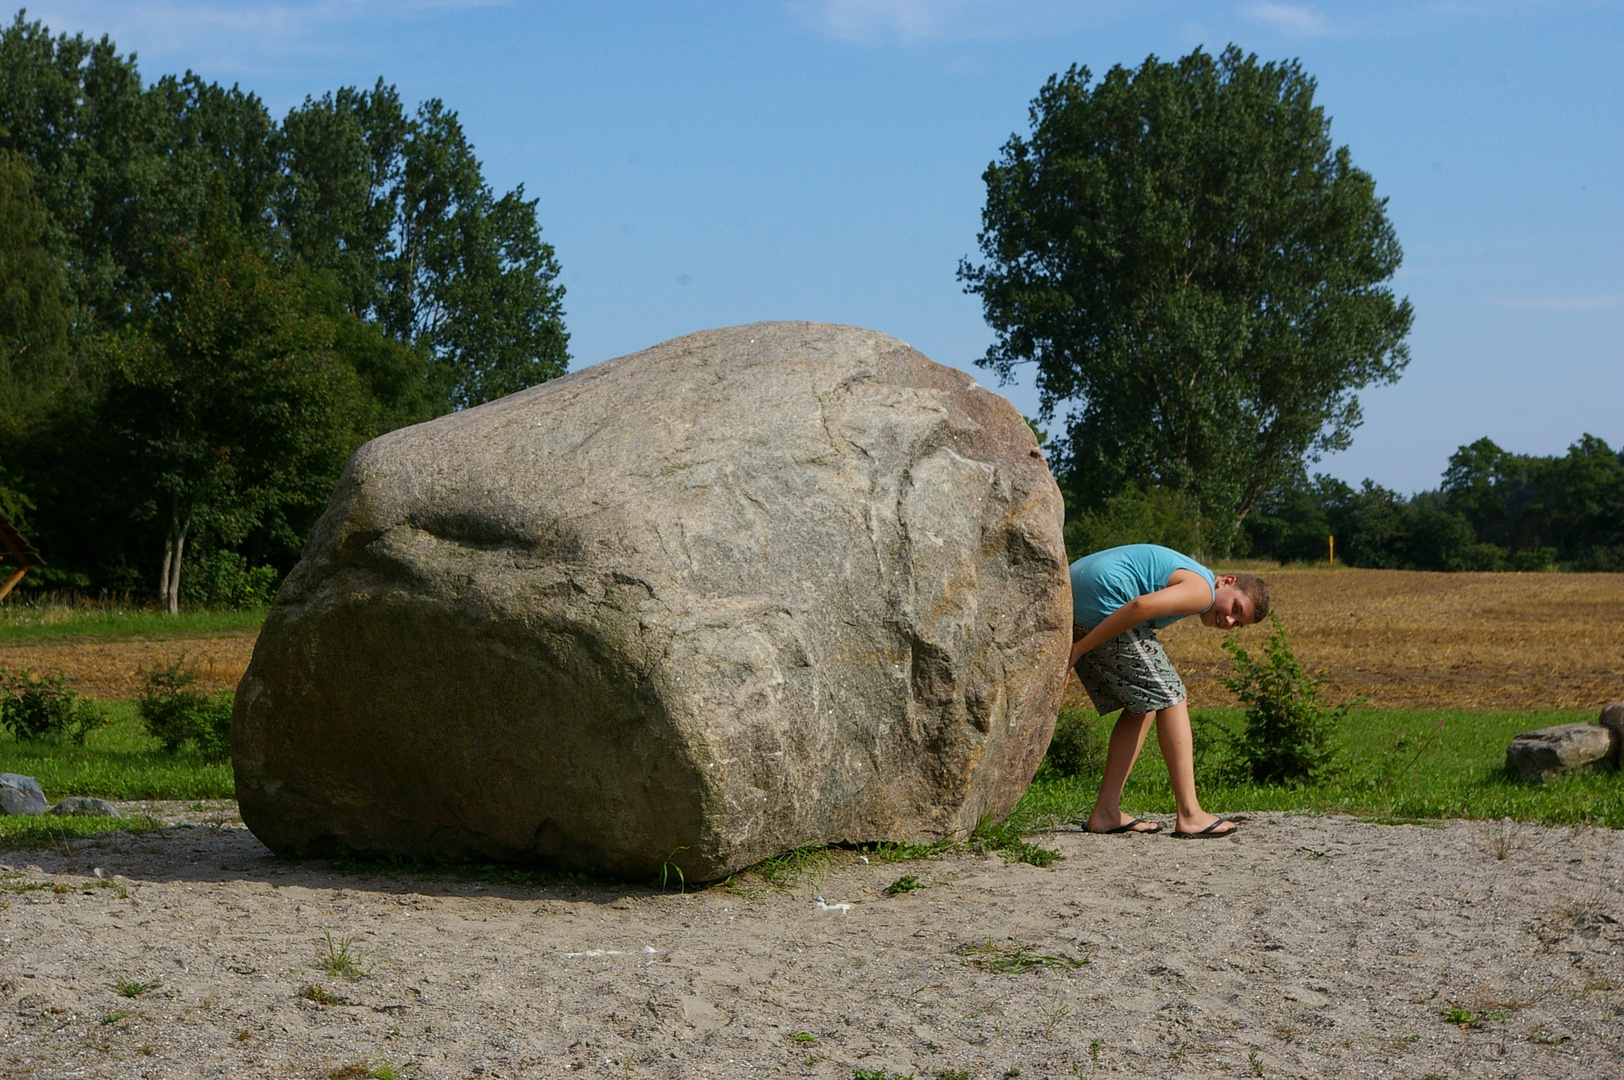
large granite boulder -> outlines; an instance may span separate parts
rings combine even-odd
[[[231,738],[242,819],[277,854],[421,855],[537,862],[647,878],[669,863],[689,880],[710,880],[805,842],[936,840],[1007,815],[1030,780],[1050,739],[1071,638],[1061,497],[1026,422],[1006,400],[884,334],[818,323],[768,323],[697,333],[369,443],[351,459],[300,563],[282,587],[239,688]]]
[[[1607,727],[1598,724],[1572,723],[1543,728],[1516,735],[1508,746],[1506,768],[1513,777],[1524,782],[1537,783],[1579,770],[1594,764],[1606,762],[1616,757],[1616,735]]]

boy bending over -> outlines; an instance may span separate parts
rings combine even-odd
[[[1124,814],[1119,805],[1123,790],[1153,718],[1176,802],[1177,817],[1173,835],[1183,837],[1218,837],[1234,832],[1236,824],[1201,810],[1194,782],[1192,737],[1184,684],[1153,632],[1189,615],[1198,615],[1205,625],[1222,630],[1255,623],[1268,615],[1270,603],[1266,582],[1250,573],[1215,576],[1211,571],[1183,554],[1159,545],[1139,544],[1106,549],[1079,560],[1070,567],[1074,607],[1074,641],[1069,661],[1100,714],[1122,710],[1111,734],[1099,797],[1086,823],[1092,833],[1158,832],[1162,826]]]

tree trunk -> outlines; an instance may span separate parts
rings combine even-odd
[[[164,554],[160,579],[160,602],[169,614],[178,614],[181,573],[185,545],[190,523],[189,513],[182,520],[178,495],[172,495],[170,524],[166,534]]]

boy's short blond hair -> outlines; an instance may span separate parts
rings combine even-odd
[[[1253,623],[1262,622],[1269,615],[1271,608],[1270,592],[1267,583],[1260,577],[1247,573],[1236,573],[1234,587],[1238,589],[1252,601],[1254,616]]]

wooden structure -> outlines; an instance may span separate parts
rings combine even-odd
[[[0,586],[0,601],[4,600],[21,580],[30,568],[44,565],[43,559],[28,541],[4,515],[0,515],[0,571],[10,570],[9,574]]]

